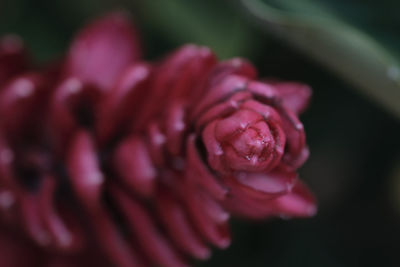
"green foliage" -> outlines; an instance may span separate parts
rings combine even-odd
[[[254,40],[254,36],[247,26],[228,1],[214,1],[210,0],[198,1],[176,0],[153,0],[151,1],[141,1],[139,7],[142,14],[147,23],[164,35],[164,38],[168,39],[176,45],[189,42],[206,45],[210,47],[217,53],[220,58],[226,58],[251,54],[253,50],[252,45],[256,43]]]

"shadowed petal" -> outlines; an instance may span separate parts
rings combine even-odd
[[[174,251],[173,247],[169,242],[157,228],[149,213],[142,206],[120,189],[115,186],[112,189],[112,194],[128,224],[130,229],[134,235],[150,261],[159,266],[172,267],[182,267],[187,266],[181,259],[179,255]]]
[[[154,194],[155,186],[155,181],[157,174],[155,169],[153,166],[151,159],[144,141],[139,138],[134,136],[122,142],[116,150],[113,161],[116,171],[121,178],[123,183],[130,189],[142,196],[149,197]]]
[[[161,64],[156,68],[150,91],[143,100],[145,104],[139,115],[135,121],[134,129],[142,129],[149,120],[163,113],[163,108],[167,107],[173,102],[186,100],[199,91],[203,90],[203,86],[198,86],[206,79],[209,72],[216,63],[216,58],[209,48],[189,44],[181,47],[161,62]],[[164,103],[159,106],[158,103]]]
[[[206,259],[210,257],[211,253],[210,249],[205,246],[201,240],[199,235],[192,226],[188,220],[187,214],[179,202],[170,195],[170,193],[164,192],[158,195],[156,203],[158,213],[162,221],[165,225],[166,230],[169,236],[176,244],[180,249],[184,251],[190,255],[199,259]]]
[[[143,98],[147,93],[148,82],[151,72],[151,68],[146,64],[135,64],[127,69],[118,80],[116,84],[111,90],[109,94],[105,94],[103,95],[99,104],[96,125],[100,142],[103,143],[108,140],[124,128],[129,128],[133,116],[140,111],[140,109],[143,105]]]
[[[274,200],[273,206],[275,207],[275,213],[282,216],[289,217],[309,217],[315,215],[317,209],[316,205],[316,201],[314,197],[305,184],[299,180],[298,180],[293,189],[291,193],[280,197]]]
[[[75,134],[68,155],[67,162],[68,172],[70,176],[72,186],[78,198],[85,207],[95,209],[100,205],[100,198],[103,188],[104,178],[99,165],[93,142],[88,132],[81,130]]]
[[[8,80],[14,76],[19,74],[27,69],[28,61],[25,49],[22,40],[18,36],[12,35],[8,35],[0,38],[0,87]]]
[[[205,164],[198,153],[195,142],[196,138],[195,134],[188,137],[187,146],[187,166],[185,176],[189,181],[197,186],[201,186],[203,188],[216,199],[220,200],[224,199],[228,191],[217,179],[211,172]]]

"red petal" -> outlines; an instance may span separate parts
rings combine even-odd
[[[225,152],[222,147],[220,142],[216,141],[215,130],[218,121],[213,121],[207,125],[204,129],[202,133],[202,140],[207,152],[207,161],[210,167],[214,170],[218,172],[225,173],[230,171],[229,166],[226,166],[222,160]]]
[[[14,151],[8,147],[5,138],[0,133],[0,181],[1,185],[5,187],[8,191],[11,197],[17,199],[23,196],[23,191],[21,187],[17,182],[17,178],[16,178],[14,173],[15,155]]]
[[[69,229],[70,225],[67,226],[65,223],[65,218],[60,215],[56,205],[55,193],[56,189],[56,183],[54,177],[50,176],[45,176],[42,181],[42,185],[41,192],[39,196],[40,213],[42,217],[44,224],[49,232],[56,246],[61,249],[66,250],[78,249],[82,244],[82,232],[76,228],[77,224],[75,223],[75,228]]]
[[[296,169],[300,167],[305,161],[308,157],[309,154],[306,145],[305,134],[303,124],[299,120],[296,114],[295,114],[290,110],[283,106],[278,108],[281,115],[282,123],[282,127],[286,135],[286,142],[285,153],[282,159],[282,163],[289,168]]]
[[[96,118],[92,118],[97,114],[93,114],[101,96],[101,91],[96,87],[92,87],[85,84],[80,80],[76,78],[68,78],[59,85],[54,92],[51,99],[51,104],[49,118],[50,129],[52,137],[52,141],[55,149],[58,154],[63,154],[68,146],[73,133],[81,125],[83,127],[87,127],[86,123],[94,123],[91,121],[82,121],[85,115],[89,115],[91,120]],[[86,112],[89,114],[82,114]]]
[[[166,136],[161,132],[160,127],[157,123],[153,122],[150,122],[147,130],[148,134],[149,145],[148,148],[154,163],[157,166],[161,166],[165,164],[164,149],[164,147],[166,143]]]
[[[42,257],[43,253],[29,241],[22,237],[17,233],[10,231],[1,224],[0,241],[0,252],[1,266],[8,267],[43,267]]]
[[[140,49],[136,29],[132,26],[128,17],[125,13],[119,12],[115,12],[96,20],[90,24],[79,33],[73,43],[67,56],[67,62],[65,68],[65,75],[77,77],[86,83],[92,84],[104,90],[109,89],[115,82],[120,73],[131,64],[140,57]]]
[[[309,190],[305,184],[298,180],[293,189],[291,193],[280,197],[274,201],[273,205],[274,205],[275,214],[287,217],[309,217],[315,215],[316,211],[317,211],[316,202],[314,197]]]
[[[185,122],[185,110],[182,103],[177,101],[172,103],[166,114],[166,117],[164,121],[165,125],[164,127],[166,130],[166,146],[169,152],[173,155],[177,155],[182,154],[182,149],[184,137],[183,138],[184,133],[187,128]]]
[[[8,35],[0,39],[0,87],[8,80],[14,76],[21,73],[26,70],[27,65],[27,61],[26,52],[22,42],[18,36]]]
[[[211,252],[203,243],[197,233],[189,222],[186,214],[184,210],[178,202],[171,196],[167,192],[163,192],[157,196],[159,197],[156,202],[157,208],[158,213],[161,219],[165,226],[169,236],[176,244],[181,250],[199,259],[206,259],[210,257]]]
[[[221,62],[219,62],[212,70],[205,86],[209,89],[213,86],[221,81],[230,75],[236,75],[244,77],[250,79],[257,79],[257,71],[251,63],[245,59],[241,58],[234,58]],[[193,99],[196,100],[196,98]]]
[[[150,261],[159,266],[172,267],[186,266],[174,250],[169,242],[158,230],[152,219],[145,209],[141,205],[131,198],[126,195],[126,193],[116,187],[113,187],[112,194],[120,209],[137,241],[145,252]]]
[[[62,82],[55,90],[51,98],[51,104],[49,118],[50,130],[53,137],[52,141],[58,151],[56,151],[59,155],[65,149],[63,148],[68,146],[67,142],[71,135],[78,127],[78,123],[75,119],[69,107],[68,101],[74,95],[80,92],[83,88],[82,82],[78,79],[74,78],[70,78]]]
[[[80,130],[74,136],[67,158],[67,162],[68,172],[73,189],[81,202],[86,208],[95,209],[100,205],[100,197],[102,190],[104,178],[100,168],[93,142],[90,136],[86,131]]]
[[[249,174],[245,173],[236,175],[238,177],[230,176],[221,177],[229,187],[230,191],[228,197],[223,202],[223,206],[232,213],[238,216],[257,219],[268,217],[272,215],[276,215],[274,201],[280,197],[290,193],[296,181],[297,174],[293,172],[289,173],[279,170],[266,174],[261,173],[255,174]]]
[[[30,195],[26,194],[20,200],[22,220],[29,236],[40,246],[46,247],[51,245],[53,241],[51,236],[46,227],[40,215],[40,211],[39,202],[36,195]]]
[[[250,124],[254,124],[263,120],[262,116],[256,112],[249,110],[244,109],[240,109],[228,117],[220,119],[216,125],[215,130],[215,138],[220,142],[226,141],[230,137],[242,132],[248,128]]]
[[[221,81],[209,90],[209,92],[198,102],[194,108],[190,113],[191,120],[195,120],[197,118],[202,115],[202,113],[206,111],[213,106],[225,100],[237,92],[245,90],[247,85],[248,80],[242,76],[231,75],[226,77]]]
[[[203,208],[209,217],[214,221],[218,223],[223,223],[227,222],[230,216],[229,215],[222,207],[219,203],[217,203],[213,197],[209,194],[205,192],[203,192],[199,190],[198,193],[198,198],[200,199],[200,203],[202,203]]]
[[[276,110],[271,106],[264,104],[261,102],[254,100],[251,99],[246,101],[240,107],[255,111],[256,112],[263,116],[264,119],[269,122],[269,121],[273,121],[279,124],[281,124],[281,120],[280,116]]]
[[[201,132],[204,126],[214,120],[225,117],[232,113],[240,107],[240,103],[250,98],[251,98],[251,94],[246,91],[236,93],[227,100],[222,103],[217,104],[213,106],[205,112],[196,120],[195,125],[197,132]]]
[[[249,100],[242,104],[242,107],[255,111],[262,115],[267,122],[271,130],[271,132],[274,137],[274,143],[273,156],[273,160],[270,164],[271,169],[270,170],[274,167],[280,162],[283,155],[286,142],[286,137],[285,133],[282,128],[282,121],[277,111],[273,107],[264,104],[258,101],[253,100]]]
[[[41,129],[43,121],[43,113],[45,110],[48,91],[43,85],[42,77],[35,74],[28,74],[17,78],[4,87],[0,94],[0,127],[7,136],[13,139],[23,136],[28,128],[30,132]]]
[[[134,65],[124,72],[120,79],[108,94],[104,94],[99,105],[96,123],[99,141],[102,143],[109,139],[125,126],[127,129],[130,124],[132,117],[136,115],[136,113],[140,111],[140,108],[143,104],[143,98],[147,92],[148,82],[151,73],[150,66],[143,64]]]
[[[177,78],[175,83],[173,84],[172,88],[168,88],[168,93],[166,102],[174,101],[177,99],[181,100],[191,98],[195,94],[202,92],[204,89],[201,83],[207,79],[208,79],[210,71],[217,63],[217,59],[215,55],[209,48],[205,47],[198,47],[189,45],[183,47],[182,50],[189,49],[189,47],[193,47],[193,52],[192,50],[191,55],[187,54],[188,61],[182,69],[180,69],[180,74]]]
[[[210,194],[217,199],[220,200],[224,199],[227,193],[227,189],[223,187],[214,175],[210,171],[201,158],[196,148],[195,141],[196,138],[195,135],[189,135],[187,143],[187,167],[185,173],[185,177],[192,183],[203,188]]]
[[[146,98],[143,100],[146,104],[141,111],[135,122],[134,129],[143,129],[148,121],[152,119],[157,115],[162,114],[164,108],[168,108],[171,101],[182,101],[197,91],[202,89],[199,85],[199,81],[206,78],[209,71],[216,61],[215,56],[208,48],[191,45],[185,45],[177,50],[163,61],[156,71],[151,89]]]
[[[254,94],[257,98],[261,99],[265,102],[269,104],[273,104],[278,99],[278,95],[275,88],[270,85],[261,82],[255,81],[251,81],[248,85],[248,90]]]
[[[118,230],[117,226],[105,209],[102,207],[96,210],[88,209],[89,215],[88,219],[95,234],[98,240],[99,245],[114,264],[111,266],[126,267],[141,267],[146,266],[141,262],[141,258],[137,255],[133,249],[131,244],[127,241],[124,235],[120,232]]]
[[[288,193],[292,188],[295,182],[297,175],[295,172],[284,172],[279,170],[275,170],[268,173],[240,173],[234,176],[228,177],[223,178],[225,182],[231,188],[236,187],[234,188],[240,189],[240,196],[246,197],[250,198],[269,199]]]
[[[154,167],[146,146],[143,141],[138,137],[132,137],[122,142],[116,150],[113,161],[115,169],[121,178],[124,184],[128,186],[128,188],[141,195],[147,197],[153,195],[155,188],[155,181],[157,173]]]
[[[204,207],[204,203],[198,198],[198,193],[190,184],[186,184],[181,186],[180,191],[181,197],[181,201],[185,202],[187,211],[194,225],[197,229],[207,241],[216,246],[220,248],[227,248],[230,244],[231,241],[228,226],[225,222],[221,222],[221,220],[216,220],[209,215]]]
[[[16,195],[14,194],[12,190],[11,190],[5,186],[1,186],[0,189],[0,217],[2,221],[9,225],[13,225],[17,224],[17,220],[18,214],[17,216],[16,201]],[[0,180],[0,184],[2,184],[1,178]],[[0,175],[1,177],[1,172]]]
[[[233,75],[240,76],[247,79],[255,79],[257,76],[257,71],[251,63],[244,59],[238,58],[234,58],[229,60],[218,63],[210,72],[207,78],[204,82],[200,82],[198,87],[192,95],[189,102],[194,104],[197,106],[199,99],[203,99],[211,90],[215,90],[216,85],[223,81],[229,76]]]
[[[282,100],[284,105],[295,113],[298,114],[303,112],[307,107],[309,103],[312,93],[311,88],[307,85],[295,82],[266,82],[271,84],[275,87],[277,92]]]

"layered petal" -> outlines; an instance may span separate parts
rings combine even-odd
[[[147,149],[146,145],[140,137],[133,136],[121,143],[121,144],[117,149],[113,161],[117,173],[121,178],[123,183],[130,189],[142,196],[147,197],[153,196],[154,194],[156,184],[155,181],[157,174]]]
[[[84,28],[77,36],[72,44],[67,56],[65,66],[65,77],[71,76],[76,77],[84,82],[98,87],[104,90],[108,90],[116,81],[121,72],[125,70],[130,64],[139,59],[141,54],[137,31],[130,22],[126,13],[120,12],[115,12],[96,20]]]
[[[89,133],[83,130],[76,132],[74,137],[68,154],[67,163],[68,171],[73,189],[79,200],[82,204],[89,209],[96,209],[100,206],[101,195],[103,188],[104,180],[104,176],[100,168],[93,141]]]
[[[267,83],[272,84],[276,88],[277,92],[282,100],[284,106],[292,111],[297,114],[304,112],[308,105],[312,94],[311,88],[305,84],[294,82],[273,82],[267,81]]]
[[[109,94],[102,95],[96,115],[96,127],[99,139],[102,144],[106,142],[119,133],[129,130],[131,126],[130,124],[133,123],[132,118],[136,117],[139,112],[140,114],[143,103],[142,99],[146,96],[151,75],[151,68],[148,64],[140,63],[130,67],[125,71],[123,73],[115,85],[111,90]]]
[[[216,63],[216,57],[209,48],[192,45],[185,45],[163,60],[156,70],[152,82],[150,89],[147,95],[144,99],[145,103],[139,117],[137,115],[135,123],[134,130],[143,129],[148,121],[153,119],[162,114],[163,107],[168,107],[173,102],[180,101],[185,102],[195,94],[204,88],[198,85],[208,77],[209,72]],[[162,103],[162,105],[158,105],[155,103]]]
[[[290,193],[296,183],[297,173],[290,173],[280,170],[268,173],[269,174],[259,173],[250,174],[244,173],[240,173],[235,176],[225,176],[221,179],[229,186],[230,190],[229,196],[224,201],[224,206],[231,212],[237,216],[257,219],[264,218],[276,215],[276,209],[274,203],[275,200]]]
[[[315,215],[317,210],[316,201],[314,197],[305,184],[299,180],[294,186],[290,194],[285,195],[280,197],[275,200],[272,204],[275,210],[275,214],[288,218],[293,217],[309,217]]]
[[[17,139],[23,139],[23,137],[31,136],[40,132],[44,121],[42,119],[48,105],[47,98],[48,100],[49,91],[42,77],[38,74],[34,73],[30,73],[18,77],[6,84],[0,93],[0,127],[6,137],[16,140]],[[26,128],[30,128],[29,135]]]

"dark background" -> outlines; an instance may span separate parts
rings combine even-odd
[[[233,245],[225,251],[215,251],[212,259],[197,266],[267,266],[271,267],[332,266],[400,266],[400,123],[396,116],[387,112],[372,99],[365,96],[339,77],[332,74],[324,67],[286,43],[274,38],[262,26],[254,24],[252,18],[231,1],[189,1],[177,0],[169,1],[99,0],[78,1],[30,0],[0,0],[0,34],[15,33],[23,37],[38,61],[42,63],[61,58],[75,32],[90,18],[116,8],[123,8],[131,11],[135,22],[142,33],[146,59],[158,58],[168,51],[186,42],[193,42],[211,46],[221,58],[236,56],[248,57],[258,67],[261,76],[303,81],[311,85],[315,89],[311,106],[301,118],[304,123],[311,152],[311,157],[299,173],[310,186],[319,201],[319,212],[314,218],[297,220],[273,220],[265,222],[233,221]],[[400,1],[332,1],[324,0],[324,4],[346,21],[365,29],[398,55],[400,49],[398,29],[400,25]]]

